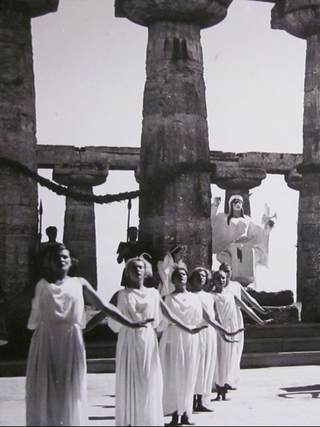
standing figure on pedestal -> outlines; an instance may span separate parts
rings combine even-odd
[[[275,223],[276,214],[271,217],[263,215],[264,227],[254,224],[249,216],[244,214],[243,207],[243,198],[239,195],[233,195],[229,201],[229,213],[217,213],[221,198],[216,197],[213,202],[211,212],[212,236],[212,253],[217,255],[217,260],[221,263],[226,263],[230,265],[232,270],[232,275],[231,280],[239,282],[245,286],[255,282],[256,251],[259,251],[259,260],[263,260],[263,264],[267,266],[268,245],[269,235]]]

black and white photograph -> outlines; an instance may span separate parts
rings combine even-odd
[[[319,426],[320,374],[320,2],[316,0],[0,0],[0,426]]]

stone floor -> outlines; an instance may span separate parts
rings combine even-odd
[[[192,416],[196,425],[209,426],[320,426],[320,366],[311,365],[308,366],[278,367],[243,370],[238,390],[230,392],[228,396],[231,400],[223,402],[212,402],[214,413],[197,413]],[[115,426],[115,402],[114,398],[115,382],[115,374],[88,374],[89,426]],[[25,377],[0,378],[0,426],[25,426],[25,414],[24,391]],[[163,421],[168,422],[171,418],[165,417]],[[214,400],[215,394],[211,394]]]

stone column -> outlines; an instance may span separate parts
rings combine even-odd
[[[92,286],[97,290],[97,268],[96,245],[95,211],[93,202],[88,202],[76,201],[70,197],[66,197],[66,205],[64,221],[64,228],[63,241],[68,248],[79,262],[75,275],[86,278]],[[79,163],[56,166],[53,172],[53,179],[60,184],[68,186],[69,190],[75,192],[86,195],[93,195],[92,187],[103,184],[108,176],[108,165],[96,162],[94,163]]]
[[[226,190],[224,212],[229,214],[229,200],[232,195],[242,195],[244,202],[243,206],[245,215],[251,216],[250,200],[249,199],[250,195],[249,190],[258,186],[261,185],[262,180],[266,178],[266,171],[259,168],[247,168],[243,167],[241,168],[233,166],[227,163],[220,165],[216,165],[214,173],[212,175],[211,182]]]
[[[316,0],[311,3],[304,0],[285,0],[277,2],[272,11],[272,27],[276,29],[283,29],[297,37],[306,39],[307,45],[305,80],[303,135],[303,162],[297,171],[302,173],[302,178],[299,205],[298,228],[297,276],[297,300],[302,303],[302,320],[308,322],[320,322],[320,203],[320,151],[319,147],[320,133],[320,2]]]
[[[36,154],[36,132],[35,99],[31,30],[31,18],[40,15],[55,11],[58,6],[59,0],[1,0],[0,5],[0,156],[19,162],[34,171],[37,171]],[[10,299],[29,287],[30,282],[32,262],[35,256],[38,218],[37,208],[38,202],[36,182],[26,177],[23,173],[1,164],[0,173],[0,282],[6,296]]]
[[[148,39],[146,69],[146,81],[144,93],[143,118],[140,159],[140,186],[141,192],[139,209],[140,221],[139,231],[140,239],[151,246],[160,259],[172,245],[179,244],[185,247],[185,261],[190,269],[198,265],[211,266],[210,183],[210,163],[202,50],[200,42],[200,30],[218,23],[224,19],[231,0],[218,1],[190,0],[173,0],[169,2],[155,2],[151,0],[117,0],[116,5],[116,16],[124,16],[135,23],[148,27]]]

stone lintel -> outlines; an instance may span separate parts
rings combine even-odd
[[[153,0],[115,0],[115,17],[124,17],[137,24],[148,27],[155,22],[160,21],[171,21],[190,23],[197,25],[201,28],[205,28],[210,27],[219,23],[226,17],[228,8],[233,0],[213,0],[209,1],[205,0],[175,0],[156,2]]]
[[[31,18],[47,14],[52,12],[56,12],[58,8],[60,0],[1,0],[0,9],[11,10],[23,13],[30,16]]]
[[[135,171],[138,167],[140,162],[140,148],[124,147],[96,147],[92,146],[79,148],[74,146],[54,145],[43,145],[37,144],[37,150],[38,168],[51,169],[60,164],[65,163],[79,162],[81,157],[82,158],[85,154],[89,160],[91,155],[96,159],[106,158],[109,165],[109,170],[131,170]]]
[[[37,156],[38,168],[52,169],[56,165],[72,162],[76,162],[80,161],[80,153],[82,157],[86,152],[89,157],[92,154],[99,159],[104,156],[107,156],[109,166],[109,170],[131,170],[137,172],[139,167],[140,159],[140,148],[132,147],[95,147],[93,146],[80,148],[72,146],[54,145],[45,145],[37,144]],[[217,151],[210,151],[210,163],[218,165],[228,163],[233,167],[237,167],[260,168],[266,170],[267,173],[274,174],[286,175],[300,163],[302,162],[302,154],[288,153],[273,153],[257,152],[237,153]]]

